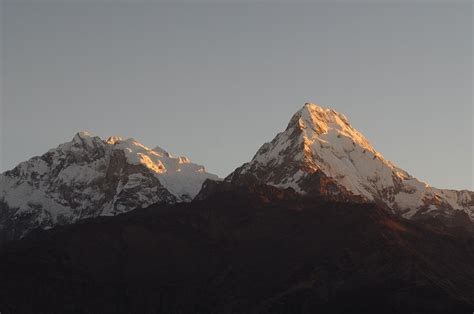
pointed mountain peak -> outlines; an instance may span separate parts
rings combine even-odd
[[[294,114],[288,125],[287,130],[302,132],[306,140],[305,143],[311,143],[318,139],[325,146],[332,146],[338,150],[341,150],[341,148],[353,143],[375,154],[378,154],[368,141],[362,134],[352,127],[345,115],[329,108],[325,108],[319,105],[312,103],[306,103],[303,107]]]
[[[301,129],[310,128],[314,130],[319,133],[326,133],[330,129],[337,129],[341,130],[343,129],[352,128],[349,123],[347,118],[343,114],[331,109],[322,107],[322,106],[312,103],[306,103],[303,107],[294,114],[288,126],[290,128],[296,126]]]
[[[425,215],[451,215],[450,209],[462,210],[474,220],[474,212],[471,206],[474,202],[473,193],[449,192],[433,188],[413,177],[387,160],[373,148],[367,139],[358,131],[350,125],[348,120],[342,113],[311,103],[307,103],[294,114],[286,130],[280,133],[270,142],[263,145],[257,152],[253,159],[228,176],[228,180],[246,180],[249,176],[262,182],[279,187],[291,187],[300,193],[315,193],[339,195],[349,192],[353,195],[367,200],[382,203],[392,210],[407,218]],[[460,198],[468,200],[460,202]]]
[[[335,111],[329,108],[326,108],[318,104],[314,103],[305,103],[303,107],[299,110],[302,111],[306,111],[304,110],[311,112],[317,111],[318,112],[322,112]]]

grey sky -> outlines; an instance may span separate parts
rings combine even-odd
[[[7,170],[20,162],[71,139],[76,131],[87,130],[102,137],[117,135],[134,138],[149,146],[159,145],[176,155],[187,155],[191,160],[205,165],[208,170],[223,176],[250,159],[259,147],[285,128],[292,114],[308,101],[331,107],[347,116],[354,127],[358,128],[385,157],[424,181],[441,188],[474,189],[473,176],[473,47],[472,2],[431,4],[414,1],[401,4],[349,3],[282,4],[206,3],[169,4],[130,2],[71,2],[1,2],[1,131],[0,170]]]

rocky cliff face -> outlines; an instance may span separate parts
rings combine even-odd
[[[474,220],[474,192],[437,189],[413,177],[386,159],[374,149],[366,138],[349,124],[348,120],[343,114],[308,103],[292,117],[285,131],[281,132],[270,142],[263,145],[250,162],[235,170],[226,180],[235,182],[250,176],[262,182],[283,188],[290,187],[303,194],[320,194],[337,198],[358,197],[384,206],[394,213],[407,218],[418,219],[436,217],[452,222],[467,223]]]
[[[107,215],[114,215],[156,203],[173,203],[191,200],[198,193],[204,179],[218,179],[217,176],[205,172],[204,167],[190,162],[186,157],[175,158],[161,148],[150,149],[133,139],[122,139],[118,137],[111,137],[106,141],[83,132],[77,134],[71,142],[65,143],[39,157],[35,157],[0,175],[0,230],[1,240],[18,239],[37,227],[45,229],[58,225],[72,223],[79,219]]]

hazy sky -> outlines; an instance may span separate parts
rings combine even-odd
[[[259,147],[285,128],[292,114],[307,102],[315,102],[344,113],[354,127],[360,130],[385,157],[424,181],[441,188],[474,189],[473,174],[473,13],[472,2],[435,4],[406,1],[402,4],[352,3],[278,4],[267,2],[255,4],[233,2],[224,4],[198,2],[174,4],[100,1],[3,1],[1,7],[1,133],[0,170],[7,170],[20,162],[71,139],[77,131],[87,130],[104,138],[114,134],[134,138],[149,146],[159,145],[176,155],[187,155],[191,160],[205,165],[209,171],[224,176],[251,158]]]

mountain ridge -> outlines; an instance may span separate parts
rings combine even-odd
[[[343,194],[350,193],[384,205],[394,212],[406,218],[437,217],[450,220],[454,216],[468,216],[464,218],[471,221],[474,217],[474,192],[467,190],[460,191],[434,188],[412,176],[383,157],[369,142],[363,135],[351,126],[347,118],[342,114],[312,103],[307,103],[293,115],[285,130],[277,134],[273,140],[262,145],[251,161],[238,168],[225,179],[231,181],[243,176],[252,176],[265,183],[285,188],[290,187],[301,193]],[[333,190],[313,189],[315,182],[332,181]],[[310,179],[316,174],[320,179]]]
[[[173,203],[192,200],[200,192],[203,182],[208,179],[219,180],[217,176],[206,172],[204,167],[193,163],[184,156],[175,157],[159,146],[151,149],[132,138],[125,139],[118,136],[112,136],[104,140],[87,132],[78,132],[71,141],[49,150],[45,155],[35,157],[0,175],[0,241],[19,238],[35,228],[50,228],[60,224],[67,224],[83,218],[118,214],[157,203]],[[280,188],[293,188],[297,193],[321,195],[329,200],[374,202],[392,213],[408,219],[429,219],[434,217],[450,225],[462,225],[472,229],[474,217],[474,191],[437,189],[417,179],[382,156],[359,131],[352,127],[344,114],[312,103],[307,103],[292,116],[285,130],[277,134],[273,140],[262,145],[250,162],[246,163],[227,176],[226,181],[248,183],[254,180]]]
[[[51,228],[58,224],[67,224],[83,218],[104,215],[114,215],[138,208],[161,202],[170,203],[189,201],[199,192],[202,182],[208,178],[218,180],[217,176],[205,172],[205,167],[193,163],[186,157],[173,157],[162,148],[150,149],[132,138],[126,139],[116,136],[104,140],[87,132],[78,132],[71,141],[59,145],[41,156],[37,156],[0,175],[0,233],[5,238],[18,238],[35,228]]]
[[[287,129],[260,148],[251,161],[241,166],[222,181],[185,157],[174,157],[161,147],[151,149],[134,140],[114,136],[104,140],[84,132],[77,133],[73,139],[0,175],[0,312],[5,313],[263,313],[466,313],[474,306],[474,228],[466,211],[472,209],[472,193],[435,189],[421,182],[387,160],[373,148],[365,137],[351,126],[345,115],[313,105],[306,105],[290,119]],[[393,206],[400,191],[408,195],[407,203],[428,202],[422,206],[405,211]],[[22,208],[13,205],[15,201],[27,206]],[[454,206],[467,206],[463,211]]]

